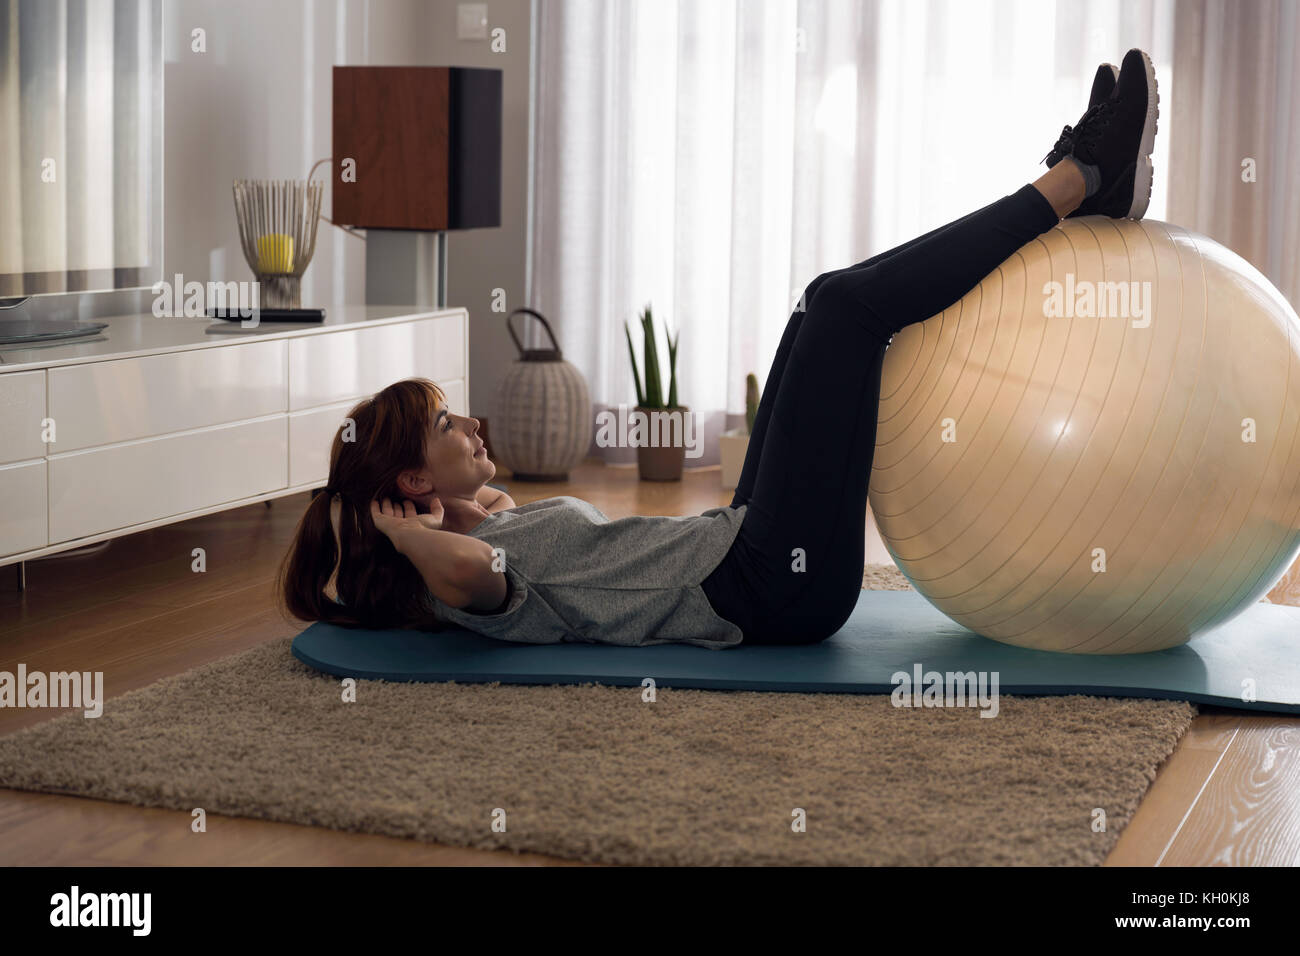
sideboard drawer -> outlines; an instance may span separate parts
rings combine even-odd
[[[52,454],[248,419],[285,411],[287,395],[286,369],[287,341],[269,341],[216,348],[209,348],[49,369],[50,415],[55,421],[57,441],[50,446]]]
[[[46,417],[45,370],[0,375],[0,463],[20,461],[45,456],[46,448],[43,438],[43,421]]]
[[[396,381],[410,377],[426,377],[439,382],[466,378],[466,358],[465,317],[463,312],[424,320],[295,338],[290,341],[289,364],[289,408],[294,411],[369,396]]]
[[[10,465],[0,466],[0,556],[41,548],[48,544],[46,462],[40,460]]]
[[[201,429],[157,439],[131,442],[51,457],[49,461],[49,524],[51,544],[173,516],[287,487],[287,417],[279,416]]]
[[[355,402],[350,401],[327,407],[289,414],[289,471],[288,482],[290,487],[311,483],[316,486],[324,486],[328,478],[329,458],[334,438]]]
[[[461,380],[438,381],[444,393],[447,406],[453,414],[464,416],[468,415],[465,382]]]

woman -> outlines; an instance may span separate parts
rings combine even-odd
[[[732,504],[694,517],[633,517],[611,522],[588,503],[572,498],[547,499],[519,507],[504,493],[485,487],[496,471],[477,436],[478,421],[450,414],[436,385],[419,379],[399,382],[357,406],[332,445],[329,484],[307,509],[286,562],[282,585],[288,609],[299,617],[364,627],[434,627],[446,621],[501,640],[535,643],[578,641],[640,646],[675,642],[715,648],[746,644],[812,644],[837,632],[857,603],[863,559],[863,536],[884,353],[894,332],[949,308],[1013,253],[1072,214],[1141,218],[1149,201],[1157,96],[1150,58],[1133,49],[1121,66],[1099,68],[1088,110],[1074,128],[1068,126],[1045,160],[1051,169],[1036,182],[957,221],[852,267],[820,275],[810,284],[777,349]]]

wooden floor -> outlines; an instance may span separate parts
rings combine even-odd
[[[0,670],[13,672],[20,661],[37,671],[72,669],[104,672],[109,697],[301,629],[278,612],[269,585],[308,497],[303,494],[117,539],[99,553],[29,562],[27,591],[15,591],[13,569],[0,568]],[[1107,862],[1114,865],[1300,864],[1300,720],[1207,709],[1160,771],[1149,794]],[[440,847],[404,840],[253,820],[208,817],[208,839],[194,839],[188,812],[140,808],[86,799],[0,790],[0,864],[96,865],[243,864],[306,865],[535,865],[567,862],[544,857]],[[517,503],[564,493],[586,498],[610,516],[694,513],[729,501],[715,468],[688,474],[682,483],[639,483],[635,470],[584,464],[567,485],[508,484]],[[59,711],[0,710],[0,735],[57,715]],[[884,549],[868,528],[870,561],[886,560]],[[191,571],[193,548],[206,550],[207,571]]]

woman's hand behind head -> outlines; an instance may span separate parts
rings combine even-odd
[[[436,497],[431,500],[431,512],[427,514],[419,514],[414,504],[408,500],[395,503],[389,499],[371,500],[371,516],[375,527],[391,541],[395,549],[401,552],[411,533],[417,533],[427,530],[441,530],[444,514],[442,506]]]
[[[418,514],[417,518],[424,527],[434,530],[440,530],[444,529],[445,512],[441,501],[435,496],[429,500],[430,508],[429,513]]]

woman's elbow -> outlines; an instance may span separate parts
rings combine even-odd
[[[507,585],[504,574],[494,569],[494,557],[489,550],[486,556],[473,555],[463,557],[456,562],[452,575],[454,588],[464,596],[464,604],[460,605],[481,609],[497,608],[504,601],[507,591]]]

